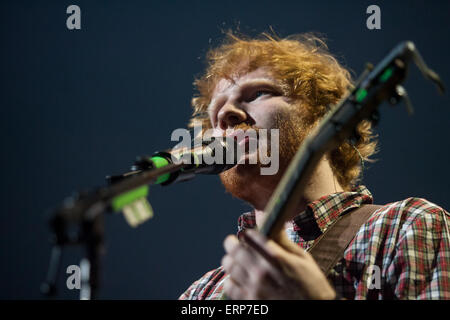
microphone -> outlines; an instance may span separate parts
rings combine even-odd
[[[209,141],[202,140],[201,142],[194,140],[192,142],[193,147],[188,147],[184,146],[154,153],[153,156],[144,156],[138,157],[131,169],[131,171],[121,175],[111,176],[105,177],[110,185],[123,179],[147,170],[151,170],[161,168],[170,165],[177,165],[178,169],[172,172],[160,175],[154,184],[166,185],[192,179],[198,174],[218,174],[231,168],[237,164],[237,145],[232,138],[222,137],[211,137]]]

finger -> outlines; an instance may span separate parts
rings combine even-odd
[[[247,297],[247,292],[244,287],[241,286],[235,282],[232,278],[228,278],[224,283],[224,287],[223,289],[226,296],[234,300],[239,300],[246,299]]]
[[[229,256],[233,258],[233,262],[238,264],[242,266],[243,268],[247,269],[251,268],[251,266],[256,264],[258,258],[255,252],[248,247],[245,243],[239,241],[236,236],[232,235],[227,236],[224,242],[224,246],[225,250]]]
[[[224,243],[224,247],[227,254],[222,262],[222,266],[223,265],[228,274],[232,275],[232,276],[235,281],[244,285],[248,284],[251,281],[255,281],[254,273],[250,270],[257,268],[261,264],[259,256],[244,243],[239,241],[234,235],[230,235],[225,238]]]
[[[290,274],[293,270],[291,265],[292,261],[296,261],[297,266],[301,264],[306,263],[309,259],[306,252],[299,248],[295,255],[291,252],[290,252],[272,240],[269,240],[259,233],[252,230],[244,233],[244,238],[249,247],[253,248],[263,258],[264,262],[261,264],[263,272],[262,274],[268,281],[270,277],[274,280],[276,284],[282,285],[286,272]],[[287,241],[291,241],[288,238]]]
[[[236,281],[229,274],[229,276],[224,283],[224,293],[230,298],[235,300],[244,299],[255,300],[264,299],[268,299],[273,296],[274,292],[280,291],[280,283],[277,283],[272,277],[264,278],[259,278],[258,282],[249,281],[249,284],[244,285]]]
[[[274,285],[277,282],[271,278],[279,278],[279,271],[277,269],[252,247],[248,245],[245,241],[239,242],[235,236],[228,236],[224,242],[225,249],[228,253],[222,264],[227,272],[229,273],[236,282],[243,286],[250,287],[258,286],[261,281]]]
[[[252,282],[258,283],[264,281],[266,287],[270,287],[275,288],[281,284],[280,279],[283,279],[283,266],[287,259],[286,254],[281,247],[277,245],[273,241],[265,242],[265,237],[261,236],[256,232],[249,232],[248,234],[244,234],[243,238],[247,245],[255,254],[254,261],[255,267],[251,269]]]
[[[245,285],[247,284],[249,279],[249,275],[246,269],[244,268],[238,263],[229,255],[225,255],[222,260],[222,265],[227,274],[233,279],[233,281],[241,285]]]
[[[225,239],[223,245],[224,248],[227,253],[231,255],[234,255],[235,251],[238,247],[239,245],[239,241],[236,236],[232,235],[228,235]]]
[[[279,269],[280,267],[280,263],[278,260],[280,257],[282,249],[276,246],[270,245],[266,237],[257,232],[252,230],[249,230],[243,233],[243,238],[248,245],[252,248],[268,262]]]
[[[255,288],[251,287],[243,286],[238,283],[236,283],[233,279],[229,277],[224,284],[224,292],[226,296],[234,300],[255,300],[266,299],[271,296],[267,293],[273,293],[275,289],[268,287],[263,287],[259,286]]]

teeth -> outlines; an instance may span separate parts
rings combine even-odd
[[[131,227],[136,227],[140,224],[153,217],[153,210],[150,204],[146,198],[141,198],[128,205],[123,207],[123,212],[126,220]]]

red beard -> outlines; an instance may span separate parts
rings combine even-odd
[[[240,164],[220,174],[220,178],[226,190],[234,196],[245,201],[249,201],[252,197],[253,190],[252,186],[256,185],[266,188],[275,188],[282,177],[291,160],[309,131],[306,127],[304,119],[297,113],[293,114],[280,114],[275,121],[274,128],[279,129],[279,169],[277,173],[273,175],[261,175],[261,171],[262,164],[259,163],[255,164]],[[251,129],[258,130],[258,128],[242,124],[234,128],[244,130]],[[269,134],[268,140],[270,143],[270,130],[268,130]],[[270,152],[270,146],[266,149]]]

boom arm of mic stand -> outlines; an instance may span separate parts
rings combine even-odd
[[[76,244],[85,243],[87,252],[87,263],[83,263],[89,270],[89,277],[83,277],[84,280],[89,279],[89,290],[82,291],[82,298],[95,298],[98,287],[99,278],[100,258],[103,251],[103,213],[109,209],[123,210],[128,221],[133,226],[147,219],[151,214],[151,208],[144,212],[146,216],[130,221],[130,216],[126,204],[146,195],[140,188],[150,184],[166,184],[190,179],[198,173],[213,174],[229,169],[235,164],[218,164],[214,166],[205,165],[195,161],[193,163],[182,161],[174,164],[170,153],[161,152],[150,158],[145,158],[139,169],[114,177],[108,177],[110,185],[98,188],[88,192],[84,192],[68,199],[51,214],[50,226],[55,236],[46,282],[40,287],[43,293],[50,296],[55,294],[62,247],[68,244]],[[226,151],[223,155],[226,159],[226,152],[231,151],[223,139],[216,139],[213,143],[202,147],[199,154],[195,152],[187,152],[187,156],[195,158],[204,153],[215,155],[215,147]],[[74,238],[67,233],[67,224],[77,224],[81,230],[78,236]]]
[[[126,192],[148,184],[153,184],[162,175],[175,172],[186,166],[186,164],[169,164],[166,166],[155,169],[149,169],[138,173],[114,184],[110,186],[98,188],[90,192],[81,193],[73,197],[66,199],[63,204],[52,212],[49,223],[54,236],[53,243],[47,276],[45,281],[41,286],[41,292],[48,296],[54,296],[56,293],[56,284],[60,267],[63,246],[68,245],[85,244],[89,269],[89,273],[87,277],[89,284],[89,289],[86,295],[86,290],[83,291],[83,299],[95,299],[97,296],[99,285],[101,257],[103,253],[103,244],[104,232],[103,213],[109,209],[112,199]],[[69,234],[67,228],[69,224],[74,224],[80,226],[80,233],[75,237]]]

